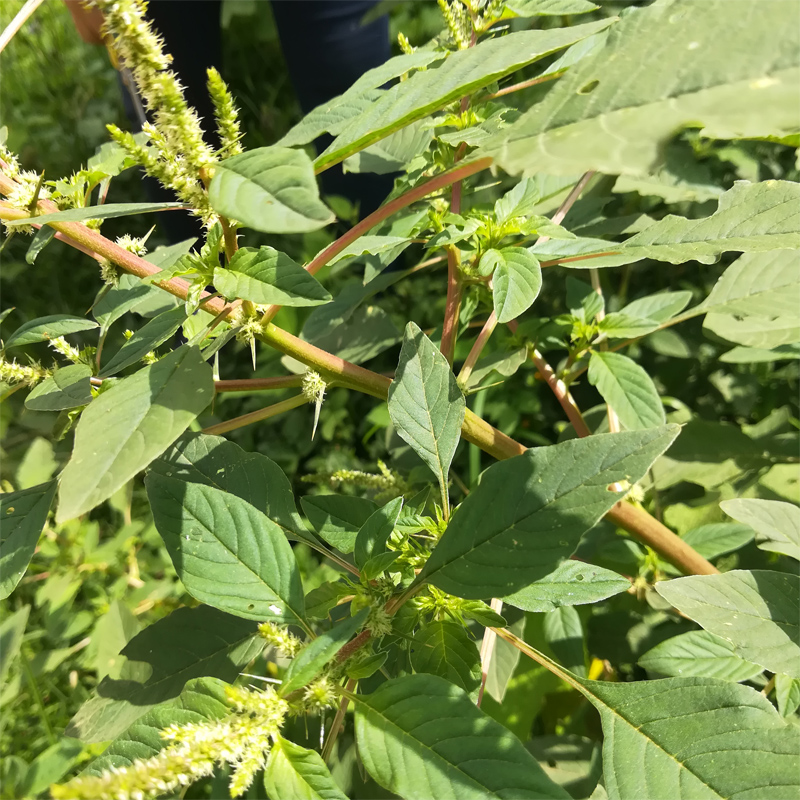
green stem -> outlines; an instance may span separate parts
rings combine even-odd
[[[465,361],[458,376],[458,383],[462,388],[466,387],[474,367],[497,324],[497,317],[493,310],[478,336]]]
[[[264,408],[203,429],[203,433],[211,435],[219,435],[275,416],[303,405],[309,401],[301,394],[279,402]]]
[[[298,375],[291,375],[289,376],[283,376],[259,379],[244,379],[222,380],[215,381],[215,392],[220,393],[265,391],[299,387],[302,383],[302,376]]]

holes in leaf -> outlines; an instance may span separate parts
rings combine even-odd
[[[592,93],[596,89],[599,84],[599,80],[595,79],[587,83],[579,89],[578,89],[577,93],[581,95],[587,95]]]

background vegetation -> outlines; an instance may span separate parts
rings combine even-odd
[[[63,735],[69,721],[105,674],[115,674],[120,624],[127,637],[188,601],[154,526],[141,482],[135,482],[86,518],[47,529],[20,588],[3,605],[0,626],[0,791],[3,797],[33,796],[99,752],[98,746],[83,747]],[[718,502],[737,496],[800,502],[797,465],[798,365],[795,360],[721,365],[718,357],[731,346],[710,339],[698,319],[653,335],[630,353],[654,378],[676,421],[692,423],[692,476],[655,491],[665,522],[680,534],[724,519]],[[20,153],[23,166],[57,178],[83,165],[106,140],[105,123],[126,125],[115,72],[104,50],[82,44],[60,2],[45,2],[2,55],[1,115],[11,149]],[[391,432],[386,408],[361,395],[334,389],[323,407],[316,441],[310,442],[312,408],[229,435],[246,450],[266,453],[292,476],[296,495],[326,490],[328,474],[342,468],[377,472],[381,458],[399,469],[412,462],[408,447]],[[496,683],[482,707],[531,744],[577,797],[598,766],[599,718],[589,705],[545,670],[499,644]],[[590,668],[623,677],[645,677],[639,658],[661,641],[697,626],[669,620],[648,593],[654,570],[665,569],[652,552],[601,524],[581,546],[594,563],[639,579],[640,596],[624,593],[600,605],[579,607]],[[230,0],[224,5],[225,53],[223,72],[241,106],[248,148],[273,143],[300,118],[266,3]],[[76,312],[99,288],[97,276],[81,254],[55,241],[42,262],[26,263],[27,241],[10,239],[2,251],[2,309],[15,308],[3,324],[3,334],[40,315]],[[688,217],[707,216],[716,206],[716,197],[736,180],[800,179],[793,148],[766,142],[709,144],[688,133],[675,144],[672,156],[691,187],[676,208]],[[23,410],[21,397],[12,395],[0,407],[0,474],[5,492],[48,481],[62,466],[70,449],[57,435],[57,414]],[[563,412],[528,361],[496,389],[473,395],[469,402],[496,427],[528,445],[554,443],[565,435]],[[690,291],[695,303],[704,298],[731,258],[716,264],[656,265],[646,260],[602,276],[608,311],[661,289]],[[444,305],[442,269],[435,267],[386,291],[379,303],[399,327],[409,318],[431,333],[441,321]],[[617,232],[632,230],[642,214],[658,219],[667,214],[664,198],[630,187],[602,208]],[[420,45],[440,29],[436,4],[412,2],[392,6],[392,27]],[[220,377],[266,377],[285,372],[275,352],[261,346],[254,373],[247,349],[225,350]],[[751,542],[733,552],[707,553],[720,569],[786,569],[783,557],[760,550]],[[590,236],[611,179],[603,179],[570,211],[569,226]],[[470,478],[452,492],[457,502],[489,463],[476,447],[461,443],[453,472]],[[203,426],[263,407],[264,395],[221,395]],[[304,263],[329,240],[326,232],[271,243]],[[358,797],[387,795],[342,759],[334,775]],[[296,547],[307,591],[331,577],[332,571],[300,544]],[[510,620],[527,640],[547,651],[540,613],[514,616]],[[597,423],[604,410],[594,389],[586,381],[573,388],[579,404]],[[135,170],[114,181],[116,200],[143,200]],[[481,324],[491,308],[475,295],[465,302],[463,325]],[[151,221],[128,218],[106,223],[104,234],[145,232]],[[295,334],[300,330],[306,311],[284,308],[276,322]],[[395,369],[400,334],[372,366],[377,372]],[[0,3],[0,29],[16,14],[23,0]],[[344,270],[325,281],[334,294],[353,277]],[[547,298],[554,322],[570,309],[555,298]],[[423,251],[412,247],[401,256],[400,266],[416,264]],[[512,335],[498,328],[491,348],[504,349]],[[187,796],[215,796],[208,782],[192,788]],[[504,187],[488,187],[481,201],[492,201]],[[347,216],[346,202],[331,200],[341,215]],[[553,350],[547,357],[554,363],[567,354]],[[355,486],[339,486],[336,491],[364,493]],[[570,737],[553,750],[556,735]],[[152,244],[166,243],[156,229]]]

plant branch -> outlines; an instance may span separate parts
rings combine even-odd
[[[338,239],[327,247],[304,267],[312,276],[337,255],[371,229],[402,209],[432,193],[488,168],[492,163],[492,158],[486,157],[462,165],[432,178],[382,206],[366,217]],[[262,320],[269,323],[281,308],[277,305],[272,305],[264,313]]]
[[[561,70],[554,73],[534,78],[511,85],[497,91],[497,92],[486,95],[480,98],[482,102],[491,100],[546,82],[553,80],[562,76],[566,70]]]
[[[463,388],[466,387],[474,367],[497,324],[497,317],[493,310],[486,321],[471,349],[464,363],[458,376],[458,382]]]
[[[530,356],[541,376],[548,385],[565,412],[577,435],[581,437],[588,436],[591,432],[585,422],[577,405],[563,380],[558,379],[553,369],[536,348],[531,348]]]
[[[206,428],[201,432],[211,435],[219,435],[275,416],[303,405],[308,402],[303,393],[258,410]]]
[[[463,289],[463,284],[461,280],[459,263],[460,257],[458,250],[452,245],[447,248],[448,271],[445,309],[440,349],[450,365],[453,365],[458,325],[458,321]]]
[[[260,338],[266,343],[330,377],[336,377],[338,384],[386,400],[391,379],[346,361],[306,342],[269,323]],[[668,561],[689,574],[714,574],[716,569],[665,526],[643,510],[626,503],[619,503],[606,515],[615,523],[654,549]],[[81,223],[48,223],[98,254],[108,259],[125,271],[141,278],[161,271],[149,262],[123,249]],[[499,460],[525,453],[525,447],[467,409],[462,427],[463,438]],[[161,288],[182,299],[186,299],[188,284],[179,278],[155,282]],[[208,300],[206,307],[210,313],[219,314],[233,308],[217,296]],[[0,172],[0,192],[8,194],[16,184]],[[49,201],[39,201],[39,209],[56,210],[48,208]],[[480,170],[491,164],[489,159],[484,159]],[[0,218],[10,210],[0,207]],[[461,168],[473,167],[482,162],[473,162]]]
[[[480,651],[481,671],[481,683],[476,704],[480,708],[496,642],[496,632],[494,628],[488,627],[485,629]],[[498,614],[502,613],[503,603],[502,599],[496,598],[491,599],[491,609]]]
[[[328,761],[332,753],[333,746],[338,736],[339,731],[343,726],[344,719],[349,703],[349,696],[343,694],[341,698],[340,703],[326,742],[321,755],[323,761]],[[357,681],[354,679],[349,679],[345,687],[345,691],[350,695],[354,692]]]
[[[290,375],[288,376],[283,376],[259,379],[244,379],[222,380],[215,381],[215,391],[219,393],[265,391],[299,387],[302,383],[302,375]]]
[[[2,52],[14,36],[20,29],[43,1],[44,0],[27,0],[27,1],[0,35],[0,53]]]

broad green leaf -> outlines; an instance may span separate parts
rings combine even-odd
[[[98,374],[101,378],[108,377],[139,361],[148,353],[152,351],[172,337],[186,320],[187,316],[185,305],[181,305],[173,309],[168,310],[153,318],[129,339],[122,346],[102,368]]]
[[[736,570],[724,574],[686,577],[656,584],[657,592],[682,613],[699,623],[704,629],[730,642],[738,655],[773,672],[782,672],[792,677],[800,677],[800,576],[763,570],[746,571]]]
[[[398,551],[388,551],[378,554],[367,559],[360,571],[361,577],[368,581],[375,580],[382,575],[390,570],[395,561],[400,557],[401,553]]]
[[[800,124],[795,88],[800,80],[800,35],[791,5],[783,2],[753,3],[748,0],[677,0],[630,11],[610,30],[606,45],[574,65],[543,99],[485,147],[500,167],[513,174],[563,174],[594,170],[612,174],[640,175],[655,171],[661,162],[664,144],[683,128],[703,126],[703,135],[713,138],[756,137],[797,131]]]
[[[63,737],[55,744],[49,747],[37,756],[31,764],[26,775],[22,790],[26,796],[34,797],[47,790],[50,785],[59,781],[75,763],[77,758],[83,752],[83,743],[68,737]]]
[[[406,245],[410,244],[407,237],[384,235],[365,235],[356,240],[353,244],[349,245],[327,262],[331,265],[346,259],[366,255],[378,255],[394,249],[401,245]],[[382,290],[384,282],[376,284],[375,292]],[[359,287],[361,293],[366,293],[367,285]]]
[[[501,377],[506,378],[515,374],[528,359],[528,349],[523,346],[511,352],[497,352],[480,359],[473,370],[466,388],[470,390],[476,388],[487,378],[496,380]]]
[[[494,310],[500,323],[510,322],[526,311],[532,304],[538,295],[542,284],[541,270],[538,259],[526,249],[518,247],[509,247],[495,252],[500,256],[494,272],[493,285],[493,296]]]
[[[419,121],[395,131],[387,137],[346,159],[343,164],[343,172],[385,174],[400,171],[415,157],[427,149],[433,138],[433,131]]]
[[[681,312],[691,300],[693,294],[689,291],[676,291],[672,292],[664,292],[647,296],[633,301],[622,308],[621,313],[629,316],[650,319],[660,323],[665,322]]]
[[[19,490],[24,490],[44,484],[50,480],[58,467],[58,463],[55,458],[52,442],[40,436],[34,439],[27,448],[24,455],[16,469],[15,482]],[[2,525],[2,518],[0,518],[0,525]]]
[[[545,639],[560,663],[574,674],[585,677],[586,673],[586,653],[583,630],[579,614],[573,606],[562,606],[544,614],[543,629]]]
[[[92,631],[87,657],[93,661],[98,681],[102,681],[107,676],[116,679],[120,678],[127,661],[121,653],[127,643],[141,631],[141,626],[137,618],[121,600],[114,600],[109,606],[109,610],[98,619]]]
[[[800,560],[800,508],[789,503],[755,499],[734,499],[721,502],[720,507],[730,517],[753,528],[756,533],[756,543],[761,549],[784,554]]]
[[[610,339],[620,339],[635,338],[647,335],[658,328],[658,323],[654,320],[631,316],[621,312],[611,312],[598,322],[598,330]]]
[[[596,351],[591,354],[588,375],[589,382],[596,387],[606,403],[612,407],[624,427],[630,431],[655,427],[665,422],[665,413],[660,398],[652,380],[642,367],[627,356],[611,352]]]
[[[70,460],[61,474],[57,518],[59,523],[78,516],[90,510],[108,498],[167,448],[189,425],[210,401],[213,395],[212,369],[202,358],[197,348],[181,347],[155,363],[122,380],[93,400],[83,413],[76,428],[74,449]]]
[[[660,197],[666,204],[673,204],[681,202],[701,202],[712,199],[716,199],[724,190],[713,183],[709,175],[696,175],[697,180],[692,180],[689,175],[677,174],[666,167],[653,174],[644,176],[634,176],[622,175],[618,177],[612,191],[618,193],[636,192],[645,197]],[[689,172],[688,169],[681,172]]]
[[[650,672],[671,677],[704,677],[738,682],[751,679],[762,672],[762,667],[745,660],[735,653],[733,646],[725,640],[706,631],[692,631],[668,639],[645,653],[637,662]]]
[[[67,315],[53,315],[34,319],[24,324],[12,333],[4,343],[5,348],[27,345],[49,340],[72,333],[94,329],[98,327],[97,323],[91,320]]]
[[[307,644],[291,662],[285,674],[279,692],[284,697],[296,690],[303,688],[319,674],[323,668],[353,636],[367,619],[370,609],[364,608],[357,614],[342,621]]]
[[[621,683],[590,681],[574,677],[576,686],[599,711],[604,734],[603,754],[604,782],[610,800],[640,800],[644,798],[670,798],[676,800],[715,800],[752,797],[761,800],[781,800],[796,793],[800,785],[796,768],[800,741],[793,729],[782,720],[770,702],[757,691],[736,683],[705,678],[667,678],[662,680]]]
[[[775,674],[775,690],[779,711],[784,718],[794,714],[800,704],[800,679],[790,677],[781,673]]]
[[[180,608],[146,628],[127,643],[120,653],[129,660],[123,667],[119,679],[107,677],[97,686],[97,695],[84,704],[69,724],[68,733],[87,742],[105,741],[116,737],[154,706],[178,697],[189,679],[212,677],[233,682],[242,668],[264,650],[264,640],[258,636],[256,624],[203,605],[194,608]]]
[[[6,686],[6,677],[10,666],[19,651],[30,610],[30,606],[26,605],[4,619],[0,624],[0,683]]]
[[[557,735],[557,734],[530,737],[526,742],[526,747],[538,761],[549,777],[564,788],[574,797],[596,800],[608,800],[604,790],[601,796],[596,793],[604,788],[598,782],[602,775],[602,763],[599,743],[587,737],[574,734]],[[538,673],[531,670],[521,675],[519,683],[523,692],[526,687],[523,682],[526,678],[534,698],[539,691],[552,690],[545,682],[554,677],[551,673],[536,665]],[[534,705],[536,712],[521,737],[526,739],[538,710],[535,705],[530,703],[528,708],[513,713],[515,720],[519,719],[521,729],[528,720],[530,706]]]
[[[549,798],[568,799],[569,795],[546,777],[541,768],[513,734],[482,712],[462,689],[437,676],[417,674],[388,681],[370,695],[356,695],[355,725],[359,754],[369,774],[382,786],[408,800],[486,800],[490,798],[538,799]]]
[[[493,651],[487,672],[485,687],[485,695],[488,695],[500,704],[505,703],[505,695],[513,681],[513,677],[517,670],[521,655],[521,651],[500,637],[495,640]],[[515,622],[505,627],[515,635],[523,637],[526,626],[526,619],[524,616]]]
[[[502,223],[519,216],[527,217],[534,215],[536,206],[539,201],[539,185],[534,179],[526,178],[519,182],[502,197],[495,202],[494,209],[497,221]]]
[[[797,252],[792,250],[775,250],[771,252],[743,254],[731,264],[717,281],[708,297],[701,305],[702,309],[719,313],[744,315],[770,318],[795,315],[800,304],[800,276],[797,269]]]
[[[754,348],[769,349],[800,342],[800,323],[796,314],[790,316],[768,317],[748,316],[744,317],[737,315],[712,312],[706,315],[703,325],[704,329],[727,341]]]
[[[454,101],[510,74],[518,69],[607,27],[611,19],[567,28],[516,32],[500,38],[487,40],[474,47],[453,53],[436,67],[417,72],[387,91],[363,113],[353,118],[315,163],[317,169],[324,169],[369,146],[407,125]]]
[[[8,492],[0,495],[0,571],[0,600],[8,597],[17,585],[27,569],[46,521],[56,490],[56,480],[16,492]]]
[[[354,548],[354,559],[357,567],[363,567],[369,559],[386,551],[386,544],[395,527],[403,505],[403,497],[401,496],[390,501],[385,505],[374,512],[361,527],[356,537]]]
[[[544,612],[551,611],[559,607],[595,603],[629,589],[631,585],[630,581],[617,573],[610,570],[573,560],[565,560],[551,573],[517,592],[504,598],[504,602],[512,606],[531,612]]]
[[[420,628],[410,645],[411,649],[411,663],[416,673],[425,673],[437,675],[468,692],[477,689],[481,682],[481,667],[480,656],[476,642],[467,632],[462,625],[447,621],[434,621]]]
[[[47,226],[43,226],[34,234],[25,256],[26,263],[33,265],[41,252],[55,237],[56,230]]]
[[[313,342],[314,345],[352,363],[360,364],[374,357],[400,341],[402,337],[389,315],[378,306],[369,305],[356,308],[346,321],[328,334],[316,337]]]
[[[255,149],[227,159],[217,165],[209,189],[209,200],[214,210],[223,215],[238,220],[246,226],[265,233],[302,233],[316,230],[334,221],[334,216],[320,200],[312,163],[305,151],[273,146]]]
[[[597,5],[587,0],[511,0],[505,4],[516,15],[522,17],[551,16],[569,15],[587,13],[598,8]]]
[[[346,796],[337,785],[321,756],[313,750],[309,750],[279,736],[272,746],[264,776],[264,783],[268,796],[273,800],[281,800],[290,798],[294,800],[347,800]]]
[[[353,552],[358,532],[373,512],[377,511],[377,505],[371,501],[363,498],[332,494],[302,497],[300,500],[302,508],[314,529],[321,538],[336,549],[345,554]]]
[[[773,349],[752,348],[743,346],[737,346],[718,357],[722,363],[754,363],[771,362],[783,360],[795,360],[800,358],[800,342],[786,345],[779,346]]]
[[[370,677],[381,668],[388,658],[388,651],[383,651],[371,655],[347,667],[346,674],[351,678],[355,680],[359,680]]]
[[[258,249],[250,248],[240,248],[225,268],[217,268],[214,272],[214,287],[230,300],[240,298],[262,304],[277,304],[291,306],[312,306],[328,302],[333,298],[315,278],[287,255],[270,247],[263,246]]]
[[[298,567],[291,547],[281,529],[260,511],[237,496],[206,485],[189,483],[152,472],[147,476],[146,484],[156,526],[164,541],[180,578],[189,593],[202,602],[244,618],[297,624],[304,619],[304,596]]]
[[[249,503],[283,528],[302,539],[308,539],[308,534],[297,512],[290,482],[278,465],[262,453],[247,452],[234,443],[218,436],[186,433],[173,446],[151,463],[149,471],[190,483],[207,485],[235,495]]]
[[[393,57],[381,65],[366,72],[343,94],[313,109],[276,144],[283,146],[292,146],[309,143],[325,132],[337,135],[351,119],[364,111],[368,104],[374,102],[383,92],[377,88],[411,70],[422,68],[435,61],[445,58],[448,54],[442,51],[418,49],[416,52]]]
[[[633,485],[643,477],[654,460],[672,443],[679,431],[678,426],[670,425],[656,429],[592,436],[547,447],[533,448],[521,455],[493,465],[483,475],[481,481],[460,506],[418,577],[418,581],[426,580],[447,592],[466,598],[504,597],[547,575],[575,550],[581,537],[623,496],[623,492],[609,491],[611,484],[625,480]]]
[[[710,523],[690,530],[682,537],[684,541],[707,559],[712,559],[741,548],[753,539],[753,531],[746,525],[739,525],[731,523]]]
[[[34,411],[58,411],[87,405],[92,399],[90,379],[93,371],[87,364],[71,364],[56,370],[52,374],[32,389],[25,401],[25,407]]]
[[[439,482],[444,503],[447,495],[447,476],[459,439],[465,412],[466,403],[447,360],[415,323],[409,322],[406,328],[398,366],[388,394],[388,406],[391,419],[400,437],[409,444],[436,476]]]
[[[106,219],[132,215],[136,214],[188,208],[185,204],[174,202],[163,202],[159,203],[131,203],[109,204],[68,209],[61,211],[18,220],[10,220],[6,223],[11,227],[35,223],[39,224],[69,222],[77,222],[92,219]]]
[[[92,761],[82,774],[90,776],[99,776],[104,770],[129,767],[135,760],[145,760],[158,754],[169,742],[161,736],[161,731],[171,725],[182,725],[212,721],[226,716],[231,710],[227,703],[225,691],[227,684],[215,678],[199,678],[187,682],[176,703],[150,709],[112,742],[99,758]]]

